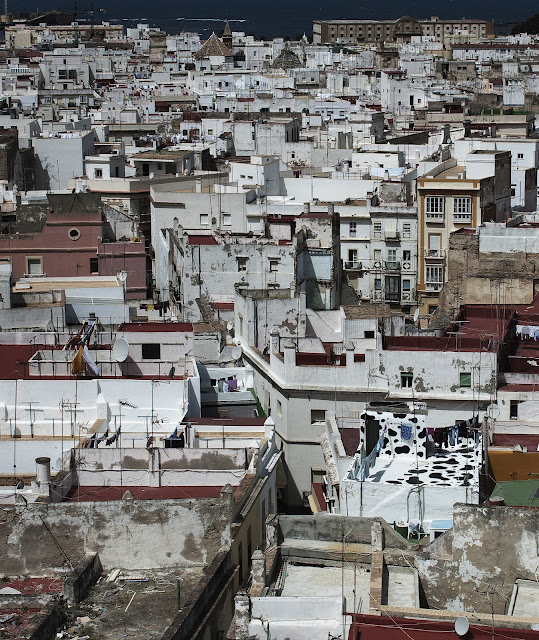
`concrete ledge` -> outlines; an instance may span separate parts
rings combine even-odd
[[[206,570],[195,591],[187,601],[169,627],[161,637],[161,640],[189,640],[194,637],[197,630],[211,608],[217,601],[228,580],[234,573],[235,567],[231,566],[230,551],[224,551],[217,554]]]
[[[87,554],[75,569],[70,576],[67,577],[63,585],[63,595],[71,605],[80,602],[86,595],[102,574],[103,570],[98,554]]]
[[[27,640],[51,640],[56,638],[57,630],[64,624],[66,617],[64,600],[60,599],[56,599],[45,606],[35,617],[27,632]]]
[[[458,617],[462,616],[467,617],[472,625],[482,625],[490,627],[494,624],[494,626],[500,627],[522,629],[531,629],[535,627],[539,624],[539,618],[535,617],[531,617],[511,616],[487,613],[475,613],[463,611],[459,611],[406,608],[383,605],[380,609],[381,616],[404,618],[421,618],[442,621],[453,621]]]

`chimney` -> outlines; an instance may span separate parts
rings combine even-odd
[[[284,356],[284,360],[285,368],[294,367],[296,364],[296,349],[295,344],[289,339],[284,342],[283,346]]]
[[[310,203],[308,202],[306,203],[304,203],[304,212],[305,214],[309,214],[310,212]]]
[[[196,193],[202,193],[202,180],[199,178],[198,177],[195,181],[195,189]]]
[[[35,459],[36,465],[36,483],[38,487],[38,491],[39,495],[48,497],[50,493],[51,476],[50,471],[50,458],[46,457],[39,457]]]
[[[280,336],[277,327],[273,327],[270,333],[270,353],[278,353],[280,345]]]
[[[328,214],[331,216],[335,215],[334,214],[334,203],[329,203],[328,206]]]

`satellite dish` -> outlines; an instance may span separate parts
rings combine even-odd
[[[237,360],[241,358],[242,354],[242,349],[240,346],[236,346],[231,349],[231,355],[234,360]]]
[[[455,621],[454,626],[455,632],[461,637],[465,636],[469,630],[469,622],[467,618],[463,616],[459,616]]]
[[[127,272],[122,270],[117,275],[118,280],[123,283],[124,282],[126,281],[128,276]]]
[[[414,313],[414,322],[417,322],[419,317],[419,309],[416,309]]]
[[[128,356],[129,352],[129,344],[125,338],[119,338],[116,339],[113,346],[112,351],[115,361],[120,362],[124,362]]]

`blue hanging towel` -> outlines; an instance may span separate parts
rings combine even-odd
[[[407,440],[411,439],[412,435],[412,426],[409,424],[401,423],[400,427],[400,431],[401,439],[403,440]]]

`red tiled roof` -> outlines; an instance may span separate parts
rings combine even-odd
[[[405,635],[414,640],[446,640],[457,635],[454,631],[454,622],[441,622],[417,618],[411,619],[356,614],[354,622],[350,627],[348,640],[354,640],[359,637],[363,640],[402,640]],[[470,619],[470,636],[475,640],[489,640],[493,637],[500,637],[517,640],[539,640],[539,631],[526,629],[500,628],[477,625]]]
[[[321,511],[327,511],[327,504],[321,483],[312,483],[312,487],[318,501]]]
[[[141,323],[124,323],[119,326],[118,331],[135,333],[142,332],[148,333],[149,332],[193,332],[193,325],[190,323],[168,322],[145,322]]]
[[[304,219],[331,219],[332,217],[329,213],[325,212],[311,212],[307,213],[305,212],[300,215],[297,217]]]
[[[63,578],[50,578],[46,577],[40,578],[32,577],[34,578],[17,578],[3,583],[1,587],[9,587],[20,591],[23,595],[47,593],[57,593],[62,592],[63,584]]]
[[[530,450],[536,451],[539,444],[539,435],[521,434],[495,434],[493,436],[493,447],[513,447],[518,444],[523,447],[527,447],[529,452]],[[515,425],[515,430],[518,430],[518,425]]]
[[[177,486],[148,487],[144,486],[82,486],[74,488],[66,499],[66,502],[97,502],[116,501],[121,500],[126,491],[130,492],[136,500],[192,499],[203,498],[218,498],[221,492],[222,486],[187,486],[183,487]]]
[[[27,369],[24,365],[39,349],[44,348],[40,345],[28,345],[0,345],[0,379],[13,379],[26,377]]]
[[[265,422],[265,418],[230,418],[224,419],[228,426],[263,426]],[[193,425],[209,426],[213,425],[222,426],[223,422],[222,418],[190,418],[189,422]]]
[[[188,245],[214,245],[218,244],[216,238],[211,235],[188,235]]]
[[[359,421],[356,428],[339,428],[340,433],[342,442],[346,452],[347,456],[353,457],[357,451],[359,444]]]
[[[234,310],[234,302],[211,302],[210,300],[210,307],[213,309],[230,310]]]

